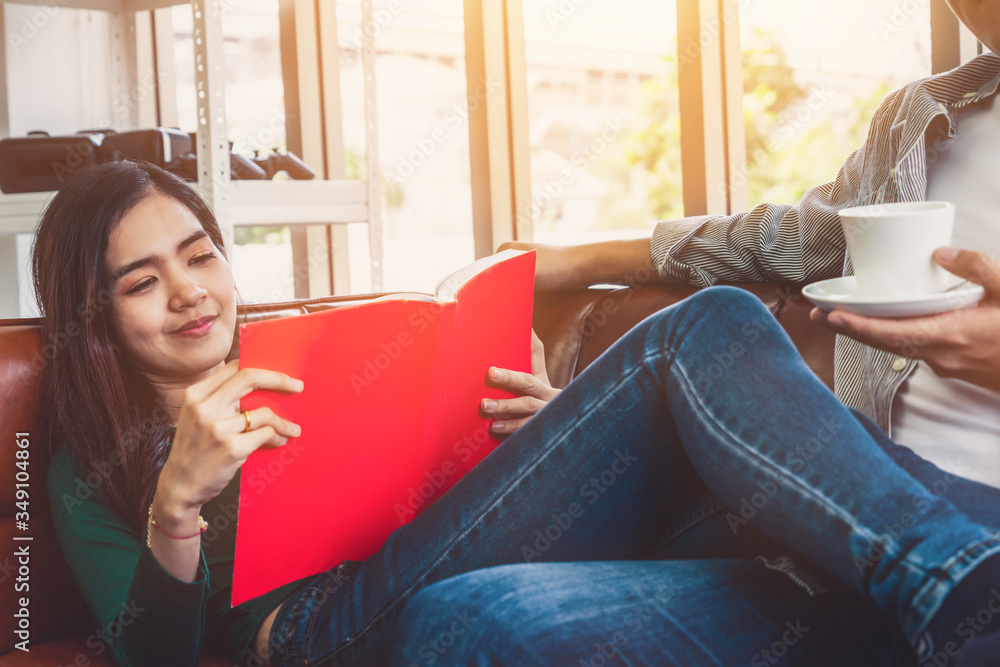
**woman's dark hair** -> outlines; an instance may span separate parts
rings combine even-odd
[[[62,443],[68,447],[89,487],[140,532],[144,527],[160,471],[166,458],[171,422],[159,393],[123,352],[110,321],[111,278],[104,262],[110,235],[124,216],[144,198],[157,192],[179,201],[195,215],[216,247],[225,254],[222,233],[211,209],[189,184],[152,164],[125,161],[85,168],[68,177],[44,212],[33,246],[32,268],[34,285],[42,319],[43,362],[39,391],[39,413],[43,418],[41,438],[51,452]]]

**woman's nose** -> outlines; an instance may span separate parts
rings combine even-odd
[[[174,309],[180,309],[196,305],[206,297],[207,291],[199,284],[195,281],[191,280],[188,276],[179,276],[175,282],[172,298]]]

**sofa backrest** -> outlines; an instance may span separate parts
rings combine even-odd
[[[0,320],[0,493],[0,539],[6,545],[0,551],[0,655],[13,650],[18,619],[14,617],[19,597],[30,597],[30,640],[32,644],[68,637],[95,635],[98,629],[62,556],[52,527],[45,484],[48,454],[33,438],[40,419],[35,402],[39,372],[58,349],[53,341],[42,345],[37,320]],[[645,317],[692,294],[692,287],[655,286],[638,289],[595,288],[568,292],[535,293],[534,328],[545,345],[547,366],[553,386],[563,387],[621,335]],[[821,379],[832,387],[832,333],[808,321],[809,306],[793,285],[742,285],[760,297],[778,318]],[[247,306],[240,309],[248,321],[295,315],[361,303],[381,295],[362,295]],[[21,471],[15,466],[19,440],[27,440],[28,528],[23,530],[17,525],[17,476]],[[14,549],[27,545],[30,555],[26,564],[20,563]],[[14,541],[14,536],[31,536],[31,541]],[[26,582],[28,589],[17,588]]]

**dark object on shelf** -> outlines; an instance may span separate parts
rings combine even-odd
[[[231,180],[263,180],[267,179],[265,172],[253,162],[235,153],[230,153]],[[197,181],[197,156],[193,153],[188,153],[180,158],[178,165],[169,170],[188,181]]]
[[[299,180],[309,180],[314,178],[315,174],[302,160],[292,153],[286,153],[282,154],[276,152],[265,158],[255,158],[254,162],[262,168],[266,175],[266,178],[271,179],[276,174],[282,171],[286,172],[292,179]]]
[[[179,166],[181,157],[192,151],[192,140],[189,134],[176,129],[159,127],[154,129],[131,131],[113,134],[105,137],[102,147],[103,161],[108,162],[127,160],[144,160],[162,168],[172,170]]]
[[[256,156],[251,160],[236,153],[231,153],[231,179],[236,180],[270,180],[278,173],[284,171],[294,180],[308,180],[314,178],[315,174],[301,159],[291,153],[280,154],[276,152],[265,158],[260,158]],[[174,172],[189,180],[197,180],[197,173],[196,156],[197,152],[194,133],[191,133],[191,152],[183,157],[182,164]]]
[[[67,175],[78,169],[98,164],[123,160],[141,160],[149,162],[191,181],[198,181],[195,135],[171,128],[158,128],[117,133],[107,129],[81,131],[74,135],[53,137],[44,132],[31,132],[28,136],[0,140],[0,190],[7,194],[56,190]],[[238,154],[230,153],[231,179],[236,180],[269,180],[277,173],[284,171],[294,180],[311,180],[315,174],[301,159],[290,153],[275,153],[265,158],[248,159]]]
[[[269,178],[264,169],[254,162],[238,154],[231,153],[231,177],[235,180],[264,180]]]
[[[64,177],[78,169],[98,164],[104,160],[101,150],[103,141],[111,133],[104,131],[90,131],[70,136],[52,137],[43,132],[32,132],[26,137],[0,139],[0,190],[7,194],[57,190]]]
[[[117,133],[111,129],[85,130],[74,135],[53,137],[44,132],[32,132],[27,136],[0,140],[0,190],[7,194],[56,190],[67,175],[78,169],[103,163],[125,160],[143,160],[172,171],[179,167],[182,155],[191,152],[191,140],[188,134],[172,128],[157,128]]]

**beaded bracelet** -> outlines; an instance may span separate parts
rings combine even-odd
[[[198,518],[199,526],[200,530],[196,533],[188,536],[175,536],[168,533],[161,528],[153,515],[153,509],[151,504],[148,510],[147,535],[147,547],[151,548],[149,535],[151,527],[155,526],[157,530],[168,537],[175,539],[189,539],[201,534],[207,530],[208,524],[200,514]]]

